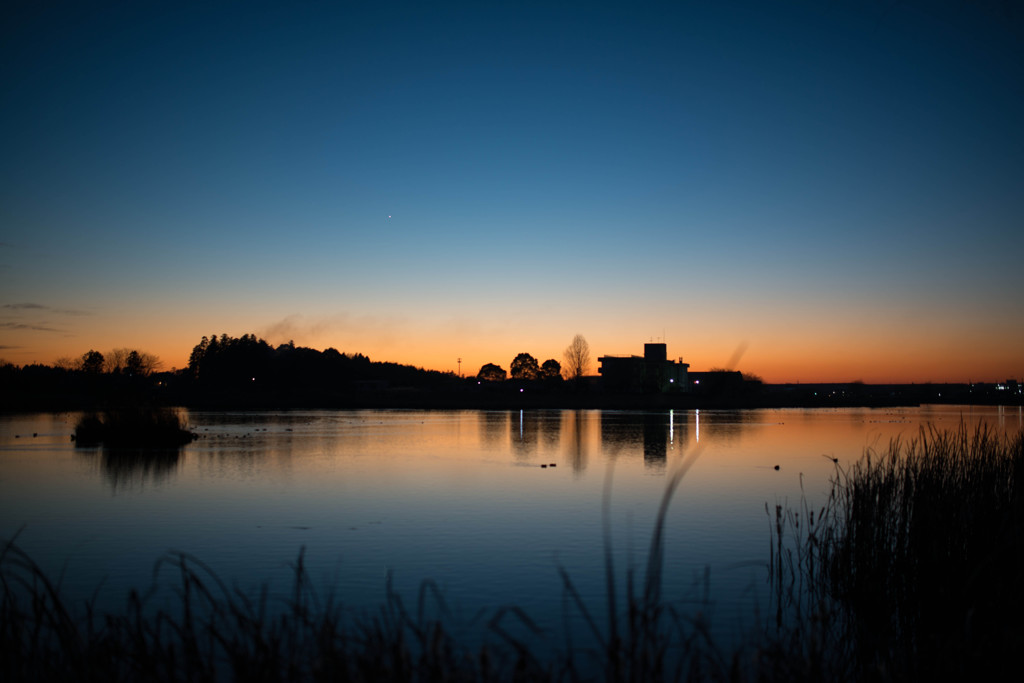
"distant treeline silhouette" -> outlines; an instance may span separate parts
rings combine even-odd
[[[205,337],[191,351],[188,367],[188,377],[200,390],[257,391],[289,392],[313,390],[330,392],[363,388],[401,386],[410,387],[434,387],[454,379],[454,373],[429,370],[391,362],[374,362],[360,352],[350,356],[331,348],[321,351],[288,343],[274,347],[250,333],[237,338],[223,334],[219,336]]]
[[[116,349],[105,354],[92,349],[76,359],[60,358],[54,365],[32,364],[21,367],[0,360],[0,410],[56,410],[89,408],[114,404],[137,404],[146,402],[154,387],[166,384],[158,378],[172,373],[155,373],[160,363],[155,356],[136,350]]]
[[[439,372],[391,362],[374,362],[361,353],[344,354],[331,347],[323,351],[297,346],[292,341],[276,347],[250,333],[236,338],[225,334],[204,337],[192,350],[187,368],[158,373],[159,359],[141,351],[118,349],[104,354],[92,349],[76,359],[62,359],[54,365],[33,364],[20,367],[0,361],[0,410],[81,409],[122,405],[151,404],[209,406],[285,406],[344,404],[351,395],[392,388],[436,389],[459,380],[453,373]]]
[[[511,379],[525,382],[541,381],[550,386],[556,386],[563,381],[561,364],[553,359],[549,359],[540,364],[531,354],[523,352],[517,355],[511,362]],[[479,381],[496,382],[505,381],[509,376],[504,369],[494,363],[487,363],[482,366],[476,377]]]
[[[372,361],[361,353],[347,354],[331,348],[321,351],[289,342],[275,347],[251,333],[236,338],[223,334],[203,338],[193,348],[186,368],[160,373],[161,360],[143,351],[122,348],[103,353],[91,349],[76,359],[59,359],[53,366],[34,364],[20,367],[0,360],[0,411],[94,410],[132,406],[180,406],[215,409],[370,408],[645,408],[723,408],[915,405],[922,403],[1002,404],[1019,406],[1024,400],[1021,383],[1011,379],[999,384],[952,384],[868,385],[860,383],[766,385],[755,375],[717,368],[704,372],[688,372],[689,392],[678,394],[617,392],[604,386],[598,376],[585,375],[590,361],[585,339],[579,334],[565,351],[565,365],[551,358],[540,364],[530,353],[520,353],[510,362],[510,374],[493,362],[468,377],[391,362]]]

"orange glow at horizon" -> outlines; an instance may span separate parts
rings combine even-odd
[[[542,320],[536,327],[478,322],[443,324],[411,320],[385,325],[349,323],[340,328],[317,320],[303,324],[246,324],[261,317],[245,311],[218,323],[211,313],[196,321],[184,316],[91,316],[78,321],[72,336],[22,334],[0,357],[20,365],[35,363],[52,364],[60,358],[77,359],[92,348],[105,354],[114,348],[131,348],[157,355],[164,370],[186,368],[190,352],[203,336],[226,333],[234,338],[250,332],[276,346],[289,341],[321,351],[330,347],[347,354],[362,353],[374,361],[394,362],[445,372],[458,373],[460,357],[462,376],[474,376],[485,363],[495,363],[507,370],[517,353],[531,353],[540,363],[551,358],[563,364],[563,351],[577,332],[587,339],[591,352],[590,375],[597,375],[601,355],[642,355],[644,342],[663,340],[631,332],[642,322],[588,324],[582,320],[554,327],[556,321]],[[730,367],[758,376],[768,383],[863,381],[867,383],[996,382],[1024,376],[1024,360],[1018,347],[1003,340],[1016,338],[1014,325],[982,338],[967,326],[953,326],[930,336],[913,334],[913,329],[893,328],[887,333],[859,331],[853,323],[834,331],[791,325],[792,329],[762,326],[757,336],[724,322],[720,325],[707,323],[688,329],[665,329],[668,357],[689,363],[691,372]]]
[[[276,346],[287,342],[472,377],[488,362],[508,370],[517,353],[558,361],[576,333],[589,341],[593,376],[603,355],[642,355],[644,342],[662,341],[695,372],[728,367],[774,382],[985,383],[1024,378],[1024,229],[1024,112],[1019,25],[977,3],[851,3],[841,11],[821,11],[815,3],[671,3],[650,12],[615,2],[556,9],[525,2],[502,8],[476,2],[470,12],[440,3],[347,5],[240,12],[231,7],[168,9],[161,3],[133,3],[132,12],[83,12],[73,22],[44,3],[20,3],[0,67],[9,102],[0,111],[8,137],[1,166],[4,235],[0,235],[0,359],[19,365],[79,359],[90,350],[136,349],[159,357],[163,369],[182,368],[203,336],[252,334]]]

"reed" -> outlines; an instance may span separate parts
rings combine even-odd
[[[778,622],[788,633],[813,626],[807,641],[828,639],[827,662],[837,671],[850,671],[854,680],[922,680],[1005,675],[1024,640],[1024,630],[1015,623],[1024,602],[1024,586],[1020,581],[1024,558],[1024,433],[1001,438],[985,425],[970,433],[964,426],[950,432],[924,427],[913,440],[892,442],[885,453],[870,451],[847,471],[837,466],[828,502],[816,513],[776,509],[773,528],[772,579],[779,607]]]
[[[228,586],[203,562],[184,553],[168,554],[156,563],[153,577],[172,586],[176,599],[168,605],[157,604],[155,589],[144,593],[130,591],[124,612],[98,615],[90,603],[74,615],[54,582],[10,540],[0,548],[0,679],[7,681],[226,681],[446,681],[553,680],[552,675],[527,653],[485,646],[474,652],[466,651],[446,632],[442,620],[428,616],[427,602],[432,599],[445,611],[439,592],[430,581],[422,584],[416,612],[411,614],[389,584],[386,603],[376,612],[351,621],[344,617],[339,603],[330,598],[321,599],[307,576],[301,551],[295,565],[292,593],[283,606],[271,599],[265,586],[256,599]],[[503,614],[492,618],[492,625],[501,624]]]
[[[572,681],[581,677],[618,683],[640,683],[648,681],[671,681],[740,680],[749,673],[743,663],[744,649],[741,645],[731,652],[724,652],[712,641],[708,621],[700,611],[694,614],[684,612],[665,599],[662,592],[665,554],[665,530],[670,504],[686,474],[700,456],[702,448],[699,444],[678,460],[670,473],[657,510],[642,578],[631,565],[625,572],[625,602],[619,603],[619,580],[613,559],[612,535],[610,525],[610,506],[614,464],[610,462],[605,481],[602,509],[603,541],[607,615],[605,625],[577,591],[568,572],[559,566],[568,606],[577,611],[587,626],[588,643],[583,645],[574,645],[572,630],[566,627],[568,646],[564,660]],[[581,654],[587,658],[579,663]]]

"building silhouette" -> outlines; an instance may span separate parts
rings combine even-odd
[[[663,343],[646,343],[644,347],[644,356],[603,356],[598,359],[602,387],[607,391],[621,393],[686,393],[690,391],[690,385],[688,373],[689,364],[681,361],[667,360],[667,345]]]

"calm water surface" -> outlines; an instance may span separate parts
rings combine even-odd
[[[300,548],[313,580],[357,613],[381,605],[389,572],[397,591],[412,600],[424,579],[436,581],[458,616],[514,603],[549,628],[561,623],[563,590],[557,569],[563,566],[595,610],[603,609],[602,491],[610,483],[609,521],[621,586],[627,567],[642,569],[658,505],[673,470],[690,464],[668,512],[665,596],[673,602],[711,611],[718,629],[750,625],[757,605],[764,607],[770,524],[765,504],[822,504],[836,468],[860,458],[866,448],[885,449],[890,439],[914,437],[923,425],[950,428],[984,422],[1002,433],[1024,428],[1021,408],[927,406],[919,408],[883,409],[623,412],[609,411],[355,411],[188,413],[189,426],[202,437],[179,452],[140,460],[97,449],[76,449],[70,440],[77,414],[0,415],[0,538],[13,538],[47,570],[58,576],[68,596],[93,596],[105,607],[121,606],[128,588],[150,585],[155,561],[169,550],[192,553],[241,590],[254,591],[268,582],[274,594],[286,595]]]

